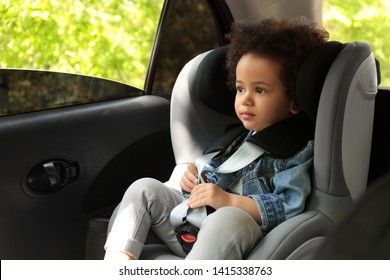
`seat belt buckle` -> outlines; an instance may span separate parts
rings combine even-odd
[[[183,242],[190,243],[195,243],[195,242],[197,239],[197,237],[191,234],[187,233],[183,233],[180,237],[181,238]]]
[[[183,249],[183,251],[187,254],[190,252],[197,239],[197,237],[191,234],[187,233],[184,233],[180,235],[181,241],[181,245]]]
[[[177,227],[174,227],[174,231],[176,232],[176,237],[179,243],[182,247],[183,251],[187,254],[190,252],[193,247],[193,246],[197,240],[197,236],[199,231],[199,229],[193,225],[187,222]]]

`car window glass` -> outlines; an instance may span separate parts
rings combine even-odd
[[[33,0],[29,1],[21,0],[6,0],[0,2],[0,32],[1,36],[0,45],[2,52],[0,67],[5,68],[23,68],[60,71],[65,72],[78,73],[118,80],[139,88],[143,87],[153,41],[164,0],[140,0],[134,1],[112,0],[57,0],[45,1]]]
[[[342,42],[361,41],[369,43],[373,50],[375,57],[379,60],[381,67],[381,77],[382,79],[381,86],[390,87],[390,49],[389,45],[390,39],[390,2],[387,0],[328,0],[324,1],[323,12],[323,18],[324,26],[330,33],[330,40],[334,40]]]
[[[40,110],[94,102],[110,99],[115,99],[143,95],[142,91],[126,84],[110,80],[89,76],[46,71],[8,69],[0,69],[0,116],[9,115]]]
[[[153,92],[167,92],[171,90],[178,74],[187,61],[201,53],[219,46],[219,37],[216,25],[214,21],[213,15],[207,2],[203,0],[183,0],[179,1],[172,1],[170,5],[164,32],[158,53],[158,59],[153,86]]]
[[[57,0],[45,1],[5,0],[0,2],[0,49],[2,54],[0,60],[0,68],[33,69],[58,72],[75,73],[91,76],[101,77],[122,82],[137,88],[143,88],[154,38],[164,0],[140,0],[134,1],[112,0]],[[82,99],[77,100],[78,95],[73,95],[69,104],[58,91],[39,91],[40,98],[35,98],[33,92],[29,93],[12,90],[8,90],[7,95],[0,93],[0,109],[2,115],[18,111],[30,111],[74,104],[92,102],[97,100],[90,95],[82,95]],[[101,100],[116,98],[110,91],[106,91],[106,96],[101,96]],[[46,85],[39,88],[53,89],[53,87]],[[25,108],[20,108],[24,104],[30,104]],[[20,88],[14,84],[11,88]],[[7,76],[8,81],[15,81]],[[50,74],[51,80],[56,77]],[[2,82],[4,87],[5,77]],[[20,71],[17,77],[21,77]],[[29,76],[22,79],[30,79]]]

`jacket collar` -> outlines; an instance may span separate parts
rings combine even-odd
[[[308,141],[314,139],[314,126],[305,115],[302,113],[270,126],[248,137],[247,138],[248,132],[242,125],[229,130],[223,137],[219,139],[205,150],[204,154],[221,151],[227,152],[228,147],[236,146],[244,140],[255,144],[264,149],[266,154],[272,157],[279,158],[287,158],[294,155],[306,145]]]
[[[287,158],[294,155],[306,145],[308,141],[314,139],[314,127],[313,125],[304,114],[299,114],[295,116],[277,123],[266,128],[249,137],[247,141],[257,145],[266,151],[266,153],[273,157],[280,158]]]

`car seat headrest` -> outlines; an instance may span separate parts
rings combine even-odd
[[[225,67],[226,57],[228,46],[222,46],[211,51],[205,56],[199,65],[195,78],[195,90],[201,101],[207,106],[217,112],[226,115],[235,116],[234,105],[235,93],[227,86],[227,71]],[[322,44],[309,53],[302,65],[298,74],[296,87],[297,89],[297,99],[301,108],[313,123],[315,123],[318,106],[322,88],[324,82],[329,69],[331,65],[344,46],[341,42],[331,41]]]
[[[223,46],[210,51],[199,64],[195,79],[195,91],[201,100],[205,105],[219,113],[232,116],[235,116],[234,104],[235,96],[234,92],[227,86],[227,71],[225,67],[226,57],[228,46]]]
[[[300,106],[302,111],[306,114],[313,123],[315,124],[319,102],[323,85],[329,69],[335,59],[344,47],[342,43],[334,41],[330,41],[322,44],[317,47],[307,55],[299,71],[296,84],[297,101]]]

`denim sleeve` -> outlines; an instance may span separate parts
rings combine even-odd
[[[217,184],[219,178],[219,174],[214,172],[206,172],[204,176],[206,177],[205,180],[206,182],[210,183]],[[220,159],[213,159],[208,162],[204,167],[203,170],[212,170],[218,167],[222,162],[223,161],[219,158]]]
[[[310,177],[313,159],[313,146],[311,141],[306,148],[286,162],[285,169],[279,170],[275,170],[275,173],[271,181],[275,189],[272,193],[253,195],[249,195],[256,202],[262,220],[261,229],[268,232],[282,222],[297,215],[303,211],[305,206],[305,201],[311,190],[311,181]]]
[[[219,176],[219,174],[212,172],[207,172],[209,173],[205,173],[206,180],[205,181],[209,183],[213,183],[216,184],[218,180]],[[221,159],[217,159],[217,160],[212,159],[205,165],[203,169],[206,170],[208,169],[211,170],[215,168],[219,165],[220,165],[222,161]],[[182,190],[182,194],[185,199],[187,199],[190,197],[190,193]]]

